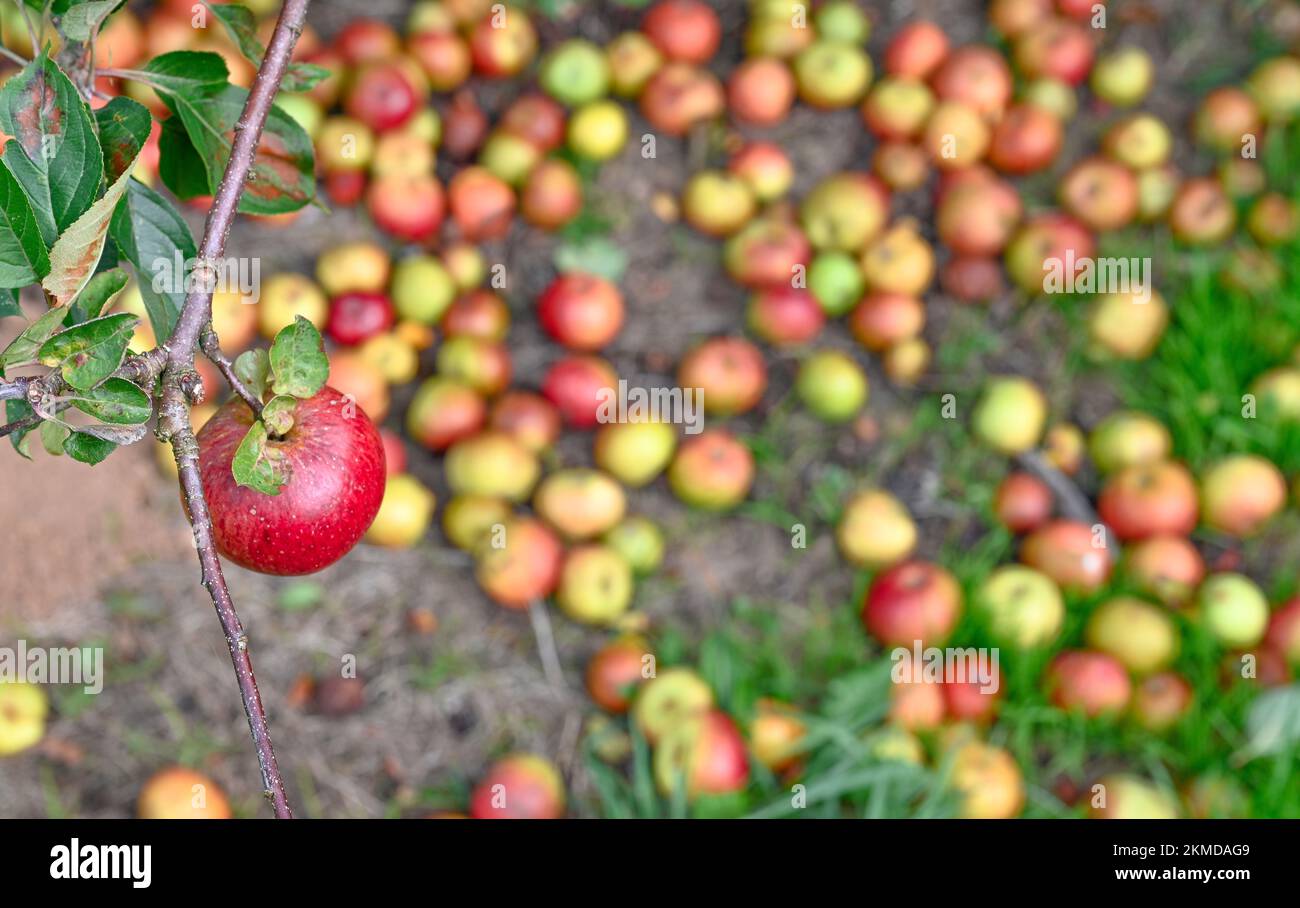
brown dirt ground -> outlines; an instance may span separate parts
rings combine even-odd
[[[558,759],[579,802],[590,793],[576,752],[587,707],[579,687],[582,668],[601,636],[559,619],[553,623],[567,684],[557,689],[545,681],[528,617],[491,606],[475,588],[465,557],[442,544],[435,533],[414,551],[386,552],[363,546],[310,582],[320,601],[301,611],[280,604],[303,585],[228,568],[229,583],[246,625],[291,798],[302,816],[411,815],[454,803],[453,791],[503,749],[534,749]],[[145,777],[167,762],[192,762],[216,776],[242,815],[262,816],[256,770],[223,639],[198,580],[185,526],[170,483],[160,481],[148,441],[91,469],[45,457],[26,465],[6,446],[0,452],[0,639],[105,645],[108,684],[95,699],[58,691],[48,739],[36,752],[6,761],[0,774],[0,816],[126,816]],[[664,226],[648,209],[653,192],[678,190],[689,171],[716,155],[716,143],[701,135],[686,143],[660,139],[657,160],[644,161],[634,149],[603,169],[592,203],[615,222],[614,238],[628,253],[629,322],[610,354],[623,376],[654,380],[699,336],[737,329],[744,297],[719,271],[716,248],[681,226]],[[637,605],[652,621],[707,628],[738,595],[771,604],[795,630],[811,619],[810,603],[845,603],[853,584],[823,527],[814,526],[807,551],[792,551],[785,528],[756,520],[706,518],[684,512],[659,484],[632,496],[633,508],[663,521],[670,547],[664,571],[639,589]],[[929,546],[951,535],[950,518],[970,512],[943,475],[943,453],[923,445],[905,452],[888,441],[911,421],[919,395],[890,387],[872,362],[872,418],[855,432],[832,433],[796,413],[783,425],[784,472],[762,474],[754,499],[777,499],[797,514],[807,513],[806,491],[832,462],[858,478],[885,479],[919,516]],[[1110,405],[1106,388],[1076,387],[1061,379],[1064,321],[1049,305],[1020,310],[1009,298],[974,312],[934,293],[926,336],[941,347],[973,329],[992,329],[997,347],[929,377],[925,389],[965,391],[988,369],[1029,372],[1046,381],[1061,412],[1090,423]],[[1205,67],[1231,69],[1246,58],[1244,4],[1153,2],[1112,4],[1152,16],[1110,25],[1152,50],[1161,66],[1151,107],[1182,124],[1193,101],[1179,87]],[[529,313],[532,298],[551,279],[554,239],[518,229],[489,259],[507,263],[517,321],[510,340],[522,383],[534,383],[555,354]],[[766,132],[794,155],[800,192],[836,169],[866,167],[871,144],[852,113],[818,114],[801,108],[786,124]],[[264,274],[285,268],[309,270],[314,252],[349,237],[374,235],[362,215],[309,210],[290,230],[241,223],[230,240],[231,254],[262,254]],[[289,705],[296,678],[330,673],[351,654],[366,680],[367,706],[352,717],[332,720]],[[920,0],[874,5],[873,56],[900,21],[915,13],[940,21],[958,43],[985,37],[981,4],[972,0]],[[601,40],[637,20],[624,9],[599,4],[577,22],[544,26],[545,38],[576,32]],[[393,0],[315,3],[313,19],[325,35],[356,10],[398,21],[406,4]],[[793,359],[777,356],[766,410],[741,422],[741,429],[756,430],[790,384]],[[554,457],[561,465],[589,462],[589,439],[570,436]],[[433,610],[439,625],[430,637],[409,630],[405,613],[414,606]],[[1085,110],[1070,131],[1073,145],[1090,142],[1103,121]],[[736,55],[741,2],[726,0],[727,53]],[[431,457],[412,449],[412,471],[440,487],[440,469]],[[896,212],[924,212],[928,190],[896,203]],[[388,423],[398,427],[411,388],[397,395]],[[827,331],[828,343],[852,349],[839,327]]]

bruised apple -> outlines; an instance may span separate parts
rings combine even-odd
[[[216,546],[225,557],[244,567],[267,574],[293,575],[315,572],[339,560],[359,541],[378,513],[385,489],[385,459],[382,441],[364,411],[328,385],[313,397],[296,403],[293,425],[283,437],[267,439],[267,448],[281,457],[289,479],[274,496],[237,484],[231,468],[235,453],[254,420],[246,404],[237,399],[223,406],[199,431],[199,471],[211,515]]]

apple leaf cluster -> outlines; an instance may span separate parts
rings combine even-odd
[[[0,318],[24,318],[18,291],[39,285],[48,307],[0,352],[0,390],[9,441],[28,458],[34,437],[52,454],[65,454],[89,464],[99,463],[118,446],[143,439],[153,412],[162,360],[127,352],[138,322],[136,315],[111,312],[112,302],[134,273],[154,337],[160,344],[170,337],[186,298],[186,282],[154,282],[154,261],[194,261],[199,253],[191,231],[170,200],[132,175],[156,125],[149,109],[131,98],[117,97],[95,110],[89,102],[95,74],[42,51],[0,87],[0,130],[7,138],[0,160]],[[248,91],[230,83],[227,65],[218,53],[180,51],[155,57],[141,70],[121,74],[151,87],[168,111],[159,129],[159,172],[167,189],[180,200],[214,195],[225,170]],[[295,211],[314,199],[314,160],[311,139],[291,117],[274,108],[263,132],[239,211],[264,215]],[[122,0],[24,0],[34,16],[52,17],[68,48],[92,41]],[[319,335],[305,338],[295,325],[279,354],[277,394],[301,394],[323,369]],[[265,49],[254,33],[252,13],[240,5],[210,7],[252,62],[260,65]],[[320,67],[294,63],[284,88],[305,92],[327,74]],[[7,381],[8,369],[49,366],[49,374]],[[292,414],[282,405],[271,411],[279,426]]]

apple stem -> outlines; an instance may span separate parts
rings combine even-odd
[[[185,300],[171,338],[158,349],[165,353],[158,432],[160,438],[171,443],[200,561],[202,585],[208,590],[225,633],[261,771],[265,794],[272,804],[277,818],[293,818],[278,768],[249,653],[248,642],[223,575],[198,468],[199,447],[189,422],[189,406],[202,400],[202,387],[194,368],[195,350],[206,335],[217,341],[211,326],[212,281],[198,281]],[[199,253],[201,261],[212,262],[223,256],[226,240],[251,170],[261,134],[303,25],[310,0],[285,0],[272,36],[234,132],[231,156],[210,209]]]
[[[231,388],[249,407],[256,418],[260,418],[263,407],[262,401],[249,389],[236,374],[232,363],[221,350],[218,336],[210,325],[201,333],[200,344],[204,355],[216,366]]]
[[[544,672],[549,684],[558,689],[565,688],[565,682],[551,626],[545,604],[540,600],[535,599],[530,603],[528,611]]]

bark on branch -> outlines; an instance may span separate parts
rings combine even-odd
[[[162,399],[159,411],[159,437],[171,443],[201,565],[202,583],[209,592],[226,637],[261,770],[264,790],[278,818],[292,817],[274,752],[249,653],[248,640],[229,593],[214,542],[211,518],[198,472],[198,446],[189,422],[189,406],[203,395],[194,370],[195,353],[205,333],[210,333],[212,287],[196,288],[187,296],[170,339],[162,348],[166,357],[162,373]],[[285,0],[274,32],[235,130],[231,156],[210,210],[199,252],[201,260],[214,261],[221,257],[249,175],[261,134],[303,25],[309,0]],[[222,369],[230,380],[234,370]]]

